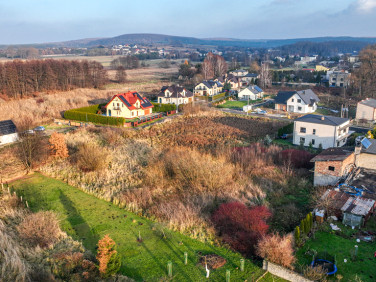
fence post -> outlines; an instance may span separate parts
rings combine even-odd
[[[168,276],[171,277],[172,277],[172,263],[170,260],[167,265],[168,272]]]
[[[230,270],[226,270],[226,282],[230,282]]]
[[[186,252],[184,252],[184,264],[187,265],[188,261],[188,253]]]
[[[245,260],[244,259],[240,259],[240,271],[244,272],[242,271],[244,271],[244,266]]]

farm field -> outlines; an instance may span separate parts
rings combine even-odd
[[[237,281],[246,280],[250,281],[263,275],[264,271],[250,261],[246,260],[244,273],[238,269],[241,256],[227,249],[212,246],[192,239],[179,233],[170,231],[161,224],[156,223],[119,208],[111,203],[98,199],[62,182],[37,173],[29,177],[11,183],[19,195],[23,195],[24,199],[28,200],[30,207],[33,211],[44,210],[52,210],[58,213],[62,229],[75,239],[82,240],[84,246],[95,253],[96,242],[106,234],[110,235],[118,245],[118,250],[123,259],[121,273],[138,281],[155,281],[161,279],[167,279],[167,262],[171,261],[173,265],[173,281],[205,281],[205,269],[197,263],[201,254],[215,253],[227,259],[227,264],[222,268],[212,271],[210,277],[212,281],[224,281],[226,269],[231,270],[231,281]],[[285,281],[267,274],[259,281]],[[184,265],[183,258],[184,252],[188,252],[188,265]],[[142,239],[139,243],[137,240],[139,235]]]
[[[338,270],[337,274],[343,276],[343,281],[376,281],[376,258],[373,256],[376,249],[376,242],[370,243],[361,241],[356,243],[356,237],[351,238],[351,234],[357,233],[359,230],[354,230],[341,224],[336,223],[342,230],[336,235],[329,227],[324,231],[319,231],[315,233],[315,238],[310,240],[301,248],[297,252],[296,257],[297,255],[298,264],[303,265],[309,265],[312,261],[312,252],[309,250],[314,250],[319,253],[326,253],[336,258],[336,263]],[[358,245],[358,255],[354,260],[352,257],[352,251],[353,253],[356,245]],[[335,280],[333,276],[331,280]],[[373,216],[373,221],[376,221]]]

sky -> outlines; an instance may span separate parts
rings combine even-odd
[[[111,37],[131,33],[153,33],[204,38],[274,39],[298,38],[328,36],[376,37],[376,0],[221,0],[190,0],[186,1],[176,0],[74,0],[0,0],[0,44],[19,44],[56,42],[87,38]]]

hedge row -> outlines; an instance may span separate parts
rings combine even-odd
[[[93,105],[86,107],[85,107],[74,109],[74,111],[88,113],[97,114],[98,111],[101,110],[101,107],[107,104],[95,104],[97,105]]]
[[[294,123],[291,123],[283,127],[278,130],[278,136],[282,136],[284,134],[292,134],[293,132],[294,127]]]
[[[219,99],[223,97],[225,97],[226,93],[227,92],[225,92],[215,95],[213,95],[212,98],[213,101]]]
[[[96,114],[84,112],[77,111],[77,109],[72,109],[74,110],[68,110],[64,112],[64,117],[65,119],[81,121],[86,122],[90,122],[109,125],[123,126],[125,122],[125,118],[121,117],[114,117],[104,116]]]
[[[168,112],[176,110],[176,105],[174,104],[164,104],[156,103],[152,102],[153,106],[154,104],[153,112]]]

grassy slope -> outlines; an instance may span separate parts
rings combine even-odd
[[[231,270],[231,281],[239,281],[247,279],[249,281],[263,274],[263,270],[250,261],[246,260],[246,268],[244,272],[237,270],[241,256],[226,249],[211,246],[192,239],[179,233],[170,231],[151,221],[137,216],[103,200],[98,199],[60,181],[37,174],[29,178],[18,180],[11,184],[29,203],[31,209],[35,211],[40,210],[54,210],[59,214],[62,228],[75,239],[82,239],[84,245],[94,253],[97,240],[108,233],[115,240],[118,246],[118,250],[123,256],[121,273],[140,281],[144,280],[154,281],[166,275],[166,266],[168,261],[173,261],[173,273],[176,281],[203,281],[205,273],[204,268],[197,266],[198,260],[198,252],[219,254],[228,260],[226,266],[216,271],[211,272],[211,281],[224,281],[226,268]],[[284,281],[267,274],[261,281]],[[188,252],[189,262],[186,267],[183,262],[183,253]],[[143,240],[142,244],[137,242],[139,231]],[[162,227],[166,235],[164,240],[161,231]]]
[[[336,256],[338,272],[336,272],[344,277],[343,281],[356,281],[355,278],[356,274],[362,281],[376,281],[376,260],[374,257],[374,253],[376,250],[376,242],[370,243],[361,241],[358,244],[355,239],[347,239],[328,232],[317,232],[315,235],[315,239],[312,239],[305,244],[297,253],[298,263],[305,265],[310,264],[312,260],[312,255],[305,254],[309,249],[313,249],[319,252],[326,252],[331,255]],[[351,251],[354,250],[356,244],[359,248],[358,253],[358,258],[353,262],[351,258]],[[344,259],[348,259],[345,264]]]

